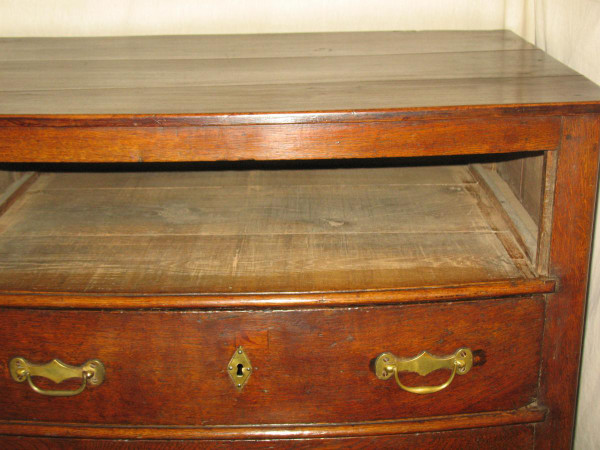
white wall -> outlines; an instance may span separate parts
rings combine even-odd
[[[0,0],[0,36],[68,36],[173,34],[266,33],[282,32],[423,29],[503,29],[504,4],[503,0],[434,0],[426,2],[415,0],[189,0]]]
[[[600,0],[535,0],[535,28],[536,44],[561,61],[600,84]],[[575,436],[575,448],[583,450],[600,448],[600,214],[597,214],[588,300],[588,315],[586,324]]]
[[[53,0],[0,0],[0,36],[59,36],[256,33],[320,31],[455,29],[493,29],[508,28],[548,51],[551,55],[600,84],[600,0],[317,0]],[[582,379],[575,445],[577,449],[600,448],[600,321],[600,229],[597,225],[589,300],[589,316],[586,328]]]

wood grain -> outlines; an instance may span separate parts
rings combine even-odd
[[[543,360],[541,375],[540,401],[552,408],[548,420],[536,429],[536,444],[538,448],[549,449],[570,448],[572,444],[572,433],[574,420],[580,358],[592,232],[596,195],[600,138],[600,120],[598,116],[583,116],[564,119],[562,144],[558,156],[549,270],[551,274],[560,278],[560,288],[557,293],[548,296],[547,314],[544,333]]]
[[[508,30],[489,31],[442,31],[396,32],[313,33],[230,35],[102,37],[84,38],[0,38],[0,56],[3,61],[84,60],[128,60],[215,59],[287,57],[369,55],[454,52],[532,49],[535,47]]]
[[[544,182],[544,155],[539,155],[524,159],[522,190],[522,204],[536,224],[539,226],[542,204],[542,198]]]
[[[474,164],[470,166],[473,174],[479,181],[480,186],[488,193],[494,205],[493,212],[503,215],[504,221],[513,232],[516,240],[523,251],[527,254],[529,262],[535,262],[537,258],[538,236],[539,233],[538,228],[528,212],[524,207],[522,200],[515,196],[509,184],[504,182],[502,178],[493,170],[487,169],[484,165]],[[541,184],[538,188],[541,193]]]
[[[214,161],[416,157],[462,155],[519,153],[537,155],[514,164],[514,192],[540,228],[536,261],[528,262],[518,237],[484,189],[459,170],[414,167],[404,176],[386,168],[355,187],[356,173],[280,171],[276,176],[212,172],[200,181],[182,174],[179,186],[168,185],[166,177],[68,174],[44,177],[0,217],[0,305],[0,366],[18,353],[41,362],[56,357],[75,364],[96,356],[105,361],[110,375],[104,385],[72,399],[43,398],[9,379],[6,366],[0,375],[0,433],[10,446],[22,443],[7,435],[109,439],[150,440],[160,448],[162,438],[190,439],[189,444],[272,446],[285,436],[290,446],[329,446],[570,448],[573,421],[600,142],[600,88],[508,32],[359,33],[262,36],[47,39],[0,39],[0,161],[9,163]],[[415,398],[373,377],[367,362],[384,349],[410,356],[424,349],[447,354],[463,344],[486,352],[471,372],[437,395]],[[236,393],[226,376],[224,364],[237,344],[247,348],[256,371],[241,395]],[[406,376],[407,384],[444,381],[441,372],[425,378]],[[45,439],[26,445],[71,445],[76,441]],[[548,292],[546,298],[509,297]],[[148,368],[142,375],[132,359]]]
[[[474,444],[479,448],[504,450],[507,445],[512,449],[531,449],[533,437],[532,426],[519,426],[426,433],[415,435],[397,435],[371,436],[355,438],[326,438],[282,440],[277,438],[256,440],[148,440],[106,440],[39,438],[0,436],[0,443],[15,449],[119,449],[124,448],[167,449],[225,448],[229,449],[248,448],[289,448],[360,449],[373,447],[402,449],[427,448],[462,449]]]
[[[530,155],[532,156],[510,159],[496,164],[498,174],[506,181],[537,226],[539,224],[541,215],[544,169],[544,155]]]
[[[531,277],[521,266],[525,259],[507,225],[486,200],[465,165],[444,166],[361,168],[318,170],[191,172],[98,173],[89,175],[73,173],[43,175],[28,193],[0,221],[0,288],[5,292],[55,292],[121,294],[192,294],[356,291],[460,285]]]
[[[5,307],[34,308],[121,309],[188,309],[192,308],[213,309],[265,308],[284,309],[320,306],[358,306],[381,304],[419,303],[517,296],[555,292],[556,279],[543,278],[498,280],[456,285],[429,286],[417,288],[377,289],[367,290],[301,293],[197,294],[162,294],[126,295],[85,293],[35,292],[28,291],[0,293],[0,305]]]
[[[0,192],[4,193],[9,186],[15,182],[19,178],[21,174],[19,172],[4,170],[0,170]]]
[[[2,190],[0,196],[0,215],[4,213],[22,194],[26,192],[31,185],[38,177],[38,173],[34,172],[3,172],[3,174],[8,174],[8,179],[14,180]]]
[[[462,184],[422,179],[411,183],[403,176],[412,169],[400,167],[392,173],[396,180],[379,178],[380,169],[341,169],[340,176],[315,173],[315,185],[294,184],[293,176],[302,177],[305,171],[288,171],[289,183],[278,172],[260,171],[241,172],[241,177],[248,177],[247,183],[236,186],[223,185],[218,179],[211,186],[202,172],[170,173],[171,178],[196,179],[201,186],[182,187],[175,181],[169,186],[150,188],[119,188],[119,184],[128,183],[128,174],[109,173],[103,187],[88,189],[43,189],[43,178],[28,194],[22,205],[0,223],[2,236],[24,236],[187,235],[237,236],[287,234],[424,233],[433,232],[488,232],[493,231],[480,211],[476,199]],[[432,167],[428,178],[442,177],[445,171],[469,177],[464,167]],[[153,173],[145,172],[144,183],[160,183]],[[61,183],[62,174],[51,174],[53,186]],[[113,188],[110,183],[116,179],[120,180]],[[206,177],[216,179],[214,172]]]
[[[287,311],[262,311],[182,312],[2,310],[0,363],[4,365],[18,354],[37,363],[56,358],[75,365],[96,357],[107,366],[106,382],[75,397],[51,398],[34,393],[27,385],[14,382],[5,367],[0,378],[0,416],[2,420],[92,424],[153,425],[223,425],[340,423],[401,419],[516,409],[528,405],[536,396],[544,304],[541,298],[532,298],[370,308],[342,308]],[[451,354],[463,345],[478,354],[474,368],[465,376],[457,376],[450,387],[434,395],[415,395],[400,390],[393,380],[378,380],[370,368],[370,361],[386,350],[409,358],[425,350],[440,355]],[[242,392],[238,394],[227,374],[227,364],[239,344],[244,347],[254,371]],[[438,371],[425,377],[403,373],[403,380],[407,385],[438,384],[448,379],[448,371]],[[40,380],[39,385],[57,389]]]
[[[559,141],[559,118],[534,117],[518,119],[494,119],[486,120],[470,119],[450,121],[412,122],[394,122],[256,125],[252,126],[160,127],[122,127],[112,128],[58,127],[54,128],[36,127],[27,128],[17,127],[0,127],[0,153],[4,162],[152,162],[185,161],[259,160],[407,157],[452,154],[504,153],[514,151],[535,151],[556,149]]]
[[[587,113],[599,112],[600,89],[582,76],[555,76],[532,78],[491,78],[391,81],[374,81],[323,83],[318,82],[281,85],[194,86],[178,87],[115,89],[41,90],[0,91],[0,113],[14,122],[22,116],[29,117],[29,123],[51,121],[54,117],[37,117],[41,115],[68,115],[72,122],[88,121],[86,115],[121,115],[116,119],[127,126],[140,121],[140,115],[148,121],[163,122],[172,115],[184,115],[180,123],[207,121],[231,124],[238,122],[237,114],[252,114],[244,118],[245,122],[256,123],[274,122],[295,123],[314,116],[332,116],[326,112],[336,112],[345,121],[356,121],[358,114],[374,110],[394,116],[419,116],[443,108],[443,117],[467,115],[471,105],[479,106],[477,114],[498,115],[497,110],[505,114],[519,114],[542,111],[554,115],[572,111]]]
[[[573,76],[572,70],[553,59],[544,57],[542,50],[518,50],[514,51],[504,51],[453,53],[419,53],[399,55],[375,55],[308,57],[293,57],[221,59],[123,60],[53,61],[3,61],[0,73],[0,92],[51,90],[163,88],[197,86],[218,86],[239,85],[248,86],[311,83],[365,82],[382,80],[463,79]]]
[[[23,162],[78,161],[190,161],[230,159],[297,159],[407,156],[556,149],[558,125],[548,119],[529,123],[471,122],[437,123],[421,127],[401,122],[407,117],[486,117],[520,114],[591,112],[600,110],[600,88],[508,32],[423,32],[419,33],[360,33],[356,34],[205,37],[165,37],[112,39],[0,40],[0,83],[0,153],[3,161]],[[250,127],[246,125],[279,123],[281,127]],[[236,125],[240,128],[222,129],[213,125]],[[76,129],[62,129],[63,124],[75,125]],[[163,128],[165,124],[186,129]],[[354,123],[348,126],[324,123]],[[473,113],[473,105],[483,106]]]
[[[538,240],[538,251],[537,272],[541,275],[548,275],[548,269],[550,254],[554,200],[554,196],[556,184],[556,179],[557,161],[558,157],[557,152],[546,152],[544,164],[542,203]]]
[[[600,91],[592,83],[509,32],[475,32],[348,33],[253,36],[176,36],[139,38],[0,39],[1,81],[0,114],[158,114],[181,113],[194,114],[221,113],[325,111],[360,111],[376,108],[434,107],[456,105],[501,105],[559,103],[592,101],[597,107]]]
[[[46,171],[44,175],[29,192],[62,190],[109,189],[115,191],[134,188],[143,189],[160,188],[175,189],[188,188],[192,189],[211,188],[222,190],[227,187],[242,187],[250,189],[305,187],[320,187],[342,186],[359,188],[360,186],[375,187],[379,186],[404,187],[419,185],[462,185],[475,183],[473,177],[465,170],[464,165],[416,164],[406,160],[390,164],[379,164],[379,167],[369,168],[369,161],[356,162],[355,167],[336,166],[336,162],[331,162],[332,168],[309,166],[304,171],[301,165],[296,164],[294,168],[286,168],[276,167],[271,170],[266,167],[237,167],[230,165],[225,168],[221,168],[210,165],[195,166],[195,170],[176,170],[170,165],[151,166],[146,169],[138,166],[136,171],[129,171],[121,167],[119,171],[110,171],[97,166],[84,171],[79,170],[69,171],[67,166],[56,166],[57,172]]]

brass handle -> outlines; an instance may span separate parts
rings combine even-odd
[[[34,364],[21,357],[15,357],[9,363],[9,368],[12,378],[17,382],[22,382],[27,381],[32,390],[40,394],[50,396],[72,396],[80,394],[88,386],[98,386],[104,381],[105,369],[101,361],[96,359],[90,360],[78,367],[69,365],[55,359],[48,363],[44,364]],[[82,380],[80,387],[75,390],[48,390],[42,389],[35,385],[31,379],[35,376],[43,377],[53,381],[57,384],[69,379],[78,378]]]
[[[471,350],[467,348],[460,348],[454,354],[440,357],[432,355],[425,351],[412,358],[399,358],[388,352],[383,353],[376,358],[375,365],[375,370],[377,378],[384,380],[388,379],[393,375],[399,387],[408,392],[419,394],[428,394],[437,392],[448,387],[453,380],[456,374],[463,375],[471,370],[473,363],[473,355]],[[452,371],[448,380],[444,383],[437,386],[419,386],[415,387],[405,386],[399,379],[398,372],[413,372],[418,374],[424,376],[438,369],[447,369]]]

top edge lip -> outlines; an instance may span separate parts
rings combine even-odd
[[[23,291],[18,292],[4,291],[0,292],[0,308],[101,309],[206,309],[280,309],[314,307],[348,307],[407,304],[518,297],[548,294],[555,292],[558,281],[553,278],[540,276],[532,279],[523,278],[441,286],[431,286],[419,288],[391,288],[372,290],[305,292],[286,293],[282,292],[244,293],[207,293],[203,294],[183,293],[178,294],[138,293],[27,292]]]
[[[64,113],[56,114],[10,113],[0,114],[0,127],[11,126],[26,126],[45,125],[60,126],[59,121],[66,126],[91,126],[105,122],[109,126],[147,127],[221,125],[251,125],[274,124],[315,123],[417,120],[464,116],[474,116],[485,117],[515,114],[546,115],[571,115],[600,113],[600,99],[577,102],[551,102],[553,103],[459,105],[361,109],[277,111],[255,112],[183,113]]]

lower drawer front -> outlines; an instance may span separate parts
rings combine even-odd
[[[387,420],[521,408],[535,400],[544,309],[541,298],[527,298],[397,306],[279,311],[94,311],[0,310],[0,361],[4,367],[0,379],[0,420],[28,420],[75,423],[151,425],[232,425],[257,424],[336,423]],[[413,357],[425,350],[435,355],[450,355],[463,346],[475,352],[475,363],[468,373],[456,376],[448,387],[434,394],[420,395],[401,390],[394,379],[378,380],[373,370],[373,360],[384,351],[400,357]],[[80,394],[69,397],[51,397],[33,392],[27,382],[17,383],[9,374],[8,361],[19,355],[34,363],[45,363],[55,358],[76,366],[95,357],[106,367],[105,381],[97,387],[86,387]],[[228,375],[228,364],[238,346],[242,346],[254,369],[242,391],[238,391]],[[402,383],[409,386],[441,384],[449,378],[450,370],[437,370],[425,376],[409,373],[400,374]],[[42,389],[76,389],[81,381],[71,380],[58,384],[36,376],[32,380]]]

